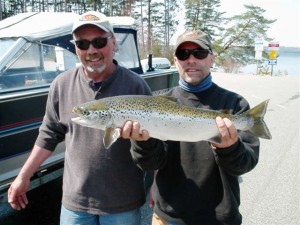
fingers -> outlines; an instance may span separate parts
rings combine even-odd
[[[28,202],[26,195],[27,194],[23,194],[23,195],[16,197],[14,201],[10,202],[11,207],[17,210],[19,210],[23,209],[27,206]]]
[[[140,141],[144,141],[149,139],[149,135],[148,131],[144,130],[140,130],[140,124],[137,122],[133,122],[133,127],[132,131],[131,136],[132,139]]]
[[[129,139],[133,139],[139,141],[144,141],[148,139],[149,139],[149,134],[148,132],[144,130],[140,131],[140,125],[138,122],[128,121],[127,121],[123,127],[121,134],[122,138]]]
[[[28,203],[28,200],[26,194],[22,194],[22,195],[17,197],[19,205],[20,205],[23,210],[27,205]]]
[[[228,147],[232,145],[237,142],[238,138],[238,134],[236,129],[233,123],[227,118],[216,117],[216,123],[219,130],[221,136],[222,142],[221,144],[214,144],[212,145],[219,148],[223,148]]]
[[[11,187],[8,192],[8,202],[11,206],[13,209],[18,210],[24,209],[28,204],[28,200],[26,194],[27,193],[20,194],[18,195]]]
[[[133,127],[133,122],[131,121],[126,121],[126,122],[121,131],[121,134],[122,138],[127,139],[129,139],[131,136],[132,131]]]
[[[28,200],[26,194],[26,192],[30,184],[30,180],[24,180],[17,177],[8,190],[8,202],[11,206],[13,209],[20,210],[25,208],[28,204]]]

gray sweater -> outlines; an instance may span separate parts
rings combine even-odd
[[[99,89],[84,75],[83,68],[79,67],[63,73],[58,76],[53,82],[50,89],[46,109],[46,113],[35,144],[41,147],[53,151],[58,143],[64,141],[66,146],[65,157],[65,165],[63,179],[63,196],[62,203],[67,209],[88,212],[93,214],[116,213],[135,209],[141,206],[145,201],[145,197],[143,179],[143,173],[133,162],[130,153],[130,140],[120,139],[112,145],[110,149],[105,149],[102,141],[104,132],[96,129],[81,126],[72,122],[71,118],[76,116],[72,114],[72,108],[77,105],[86,102],[110,96],[138,94],[150,95],[151,91],[144,80],[133,72],[117,65],[116,70],[107,78],[102,83]]]

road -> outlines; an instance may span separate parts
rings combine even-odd
[[[270,100],[265,120],[274,139],[268,140],[261,139],[260,161],[254,170],[242,176],[241,191],[241,205],[240,209],[243,216],[243,225],[299,225],[300,217],[299,202],[300,204],[299,177],[299,161],[300,137],[299,133],[300,115],[300,108],[299,104],[300,100],[300,84],[299,77],[282,76],[278,77],[213,73],[213,81],[222,86],[243,95],[249,102],[252,107],[266,99]],[[30,196],[31,204],[25,211],[0,218],[0,225],[59,225],[58,221],[60,206],[61,185],[60,182],[52,182]],[[145,205],[143,209],[143,221],[142,225],[149,225],[151,210]]]
[[[281,77],[232,75],[215,73],[213,76],[213,81],[229,89],[239,93],[247,99],[252,107],[264,100],[270,99],[268,109],[265,118],[268,127],[273,137],[272,140],[267,140],[261,139],[261,146],[259,163],[254,170],[242,176],[241,191],[241,205],[240,209],[243,216],[243,225],[300,225],[300,210],[299,167],[300,163],[299,157],[300,143],[299,127],[300,121],[300,82],[299,77],[279,76]]]

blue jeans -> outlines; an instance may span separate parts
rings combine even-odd
[[[100,215],[96,215],[84,212],[81,212],[69,210],[62,206],[61,211],[60,221],[60,225],[140,225],[140,209],[138,209],[126,212],[113,214]]]

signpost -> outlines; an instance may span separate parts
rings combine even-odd
[[[271,77],[273,74],[273,65],[277,65],[277,57],[279,49],[279,43],[277,42],[271,42],[268,44],[269,56],[268,64],[271,65]]]
[[[258,63],[261,58],[262,58],[263,44],[263,40],[259,38],[258,38],[256,39],[255,40],[255,58],[257,63],[257,67],[256,74],[258,74]]]

